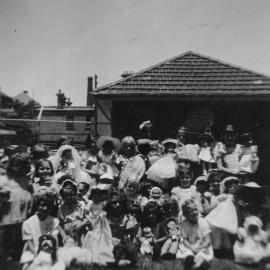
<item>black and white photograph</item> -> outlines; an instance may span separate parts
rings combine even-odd
[[[270,15],[270,0],[0,0],[0,270],[261,270],[270,270]]]

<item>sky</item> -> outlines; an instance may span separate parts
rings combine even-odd
[[[87,77],[97,74],[99,86],[119,80],[123,71],[132,71],[136,72],[181,54],[189,50],[262,73],[270,75],[270,0],[45,0],[0,0],[0,86],[3,92],[13,97],[24,90],[29,90],[29,95],[43,105],[56,105],[56,94],[58,89],[62,89],[75,105],[86,105]]]

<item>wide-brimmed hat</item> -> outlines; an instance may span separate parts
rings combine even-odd
[[[163,140],[161,144],[166,148],[171,146],[176,148],[178,143],[178,141],[176,139],[168,138],[164,140],[164,142]]]
[[[115,150],[116,150],[118,153],[121,147],[121,143],[119,139],[109,136],[100,136],[97,141],[97,146],[99,150],[101,150],[105,142],[108,141],[112,142],[113,145]]]
[[[208,187],[209,187],[209,183],[207,178],[208,177],[203,175],[198,177],[197,177],[194,182],[194,185],[197,186],[199,184],[204,184]]]
[[[239,178],[238,178],[234,176],[230,176],[225,178],[224,178],[221,183],[220,186],[220,193],[224,193],[225,189],[226,191],[226,185],[227,187],[228,183],[235,183],[240,184],[240,182]]]
[[[243,143],[249,141],[247,142],[252,141],[253,141],[253,139],[251,133],[248,132],[246,133],[241,134],[239,140],[240,138],[240,143],[243,144]]]
[[[138,147],[140,145],[149,145],[150,146],[152,141],[149,139],[138,139],[137,142]]]

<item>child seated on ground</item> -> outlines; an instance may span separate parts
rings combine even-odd
[[[21,258],[22,269],[27,269],[34,259],[37,254],[39,245],[39,238],[44,234],[49,234],[57,237],[58,233],[62,231],[59,225],[59,220],[55,218],[51,215],[51,212],[57,199],[54,194],[50,193],[49,189],[43,189],[34,195],[33,204],[33,209],[35,214],[29,218],[23,223],[22,230],[22,236],[25,243],[23,251]]]
[[[211,231],[205,219],[199,216],[197,206],[193,200],[188,200],[184,202],[182,208],[183,214],[185,218],[182,224],[182,233],[183,239],[179,246],[176,257],[184,260],[185,269],[189,269],[198,268],[210,262],[213,258],[213,251],[210,234]]]
[[[238,233],[238,239],[235,243],[233,248],[234,252],[235,260],[237,263],[250,264],[255,264],[260,262],[266,257],[270,256],[270,249],[269,245],[267,241],[268,236],[266,231],[262,230],[262,221],[258,217],[254,216],[249,216],[245,218],[243,226],[239,228]]]

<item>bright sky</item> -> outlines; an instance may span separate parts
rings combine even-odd
[[[270,0],[109,0],[0,0],[0,84],[2,91],[11,96],[15,95],[24,90],[29,90],[30,95],[44,105],[56,105],[56,92],[60,87],[75,105],[86,105],[87,76],[97,74],[99,86],[119,79],[123,71],[138,71],[190,50],[237,65],[270,75]]]

